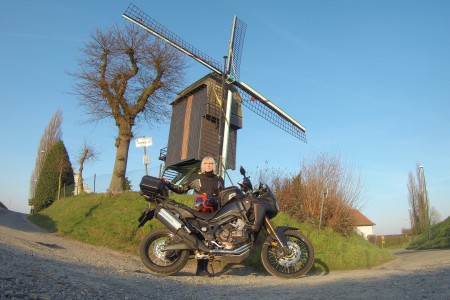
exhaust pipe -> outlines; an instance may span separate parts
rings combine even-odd
[[[214,254],[225,255],[240,255],[247,251],[251,249],[252,245],[253,244],[246,244],[236,249],[231,250],[217,249],[212,249],[211,248],[210,253]]]
[[[171,231],[175,233],[179,233],[177,232],[182,228],[184,224],[171,212],[164,208],[162,208],[156,211],[155,212],[156,218],[161,222]]]
[[[180,221],[178,217],[174,215],[171,211],[163,207],[157,207],[155,210],[155,217],[172,232],[181,238],[183,242],[192,250],[198,249],[204,252],[209,253],[210,249],[201,241],[195,236],[190,234],[190,230]]]
[[[252,246],[252,244],[246,244],[237,249],[233,250],[223,250],[215,249],[210,252],[215,254],[215,259],[229,263],[240,263],[249,256]]]

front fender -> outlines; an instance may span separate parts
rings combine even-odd
[[[283,247],[286,247],[287,245],[287,240],[285,235],[284,232],[288,230],[299,230],[298,228],[286,226],[279,226],[274,229],[274,230],[277,240],[280,242]]]

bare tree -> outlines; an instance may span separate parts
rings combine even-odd
[[[97,154],[94,149],[90,144],[89,146],[85,140],[81,149],[80,148],[80,153],[78,159],[79,167],[78,171],[78,175],[76,179],[76,195],[77,195],[81,194],[84,190],[83,181],[83,173],[84,165],[85,163],[93,160],[96,158]]]
[[[41,137],[39,144],[34,168],[31,176],[30,181],[29,199],[33,199],[35,196],[36,185],[46,157],[47,157],[48,153],[54,144],[61,139],[62,131],[61,133],[62,113],[59,108],[58,108],[52,117],[44,132]]]
[[[167,120],[169,116],[168,101],[181,86],[186,62],[179,52],[165,43],[160,42],[151,35],[134,25],[127,24],[122,28],[116,26],[105,32],[98,30],[91,37],[91,41],[85,44],[82,50],[83,56],[79,61],[79,72],[72,74],[76,79],[75,90],[79,96],[80,104],[85,110],[88,116],[88,121],[96,122],[103,119],[112,118],[118,129],[118,134],[115,141],[116,153],[114,168],[108,191],[110,193],[120,193],[124,191],[124,187],[129,147],[133,134],[133,127],[140,121],[144,120],[150,125]]]
[[[439,212],[435,209],[429,206],[429,202],[425,179],[424,177],[423,170],[420,163],[417,163],[416,168],[416,179],[413,175],[411,171],[409,172],[407,185],[408,193],[409,210],[412,234],[420,234],[424,232],[431,226],[439,222],[440,218]]]
[[[420,197],[419,188],[415,178],[410,170],[408,174],[408,181],[407,186],[408,190],[409,212],[410,217],[411,227],[413,234],[417,234],[423,232],[424,230],[420,215],[421,215],[421,207],[419,197]]]
[[[430,221],[432,226],[437,224],[437,223],[441,222],[442,218],[440,213],[439,212],[435,207],[431,207],[430,216]]]
[[[301,167],[301,172],[295,176],[288,178],[281,178],[274,181],[273,180],[277,198],[279,201],[281,208],[300,221],[312,220],[318,220],[322,209],[322,200],[323,202],[322,223],[345,235],[349,233],[353,230],[353,221],[351,213],[352,208],[360,209],[361,204],[361,200],[364,184],[360,174],[354,170],[351,166],[343,164],[339,157],[321,153],[310,161],[304,161]],[[322,197],[322,188],[328,188],[328,195],[325,201]]]

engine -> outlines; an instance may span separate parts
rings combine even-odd
[[[231,222],[226,224],[217,230],[215,234],[216,241],[221,245],[227,250],[230,250],[242,245],[248,240],[248,234],[244,229],[246,224],[244,220],[240,219],[236,219]]]

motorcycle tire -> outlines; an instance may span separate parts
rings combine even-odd
[[[297,278],[307,273],[313,265],[314,261],[314,252],[313,245],[307,237],[295,230],[287,230],[285,234],[290,252],[287,256],[278,244],[272,243],[273,239],[269,236],[264,243],[261,250],[261,259],[264,267],[269,273],[275,276],[285,278]]]
[[[181,239],[172,233],[169,229],[164,228],[152,231],[147,234],[140,244],[140,256],[141,260],[146,267],[153,272],[164,275],[172,275],[184,268],[188,261],[190,254],[188,250],[174,250],[164,251],[160,249],[166,244],[181,242]]]

